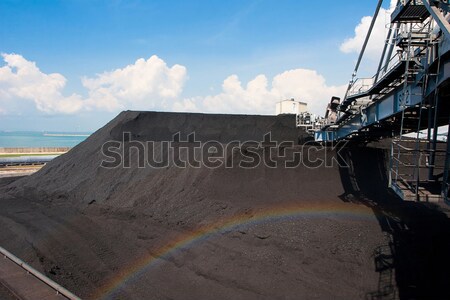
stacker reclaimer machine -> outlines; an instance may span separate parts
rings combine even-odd
[[[387,138],[391,140],[389,174],[389,185],[396,194],[404,200],[422,201],[444,201],[449,204],[450,132],[448,128],[450,121],[450,8],[447,0],[399,0],[391,16],[388,33],[377,71],[372,78],[356,78],[357,72],[383,1],[379,0],[378,4],[369,30],[345,96],[336,109],[337,117],[315,133],[315,140],[323,143],[334,142],[340,140],[352,140],[366,142]],[[444,136],[439,129],[446,132]]]

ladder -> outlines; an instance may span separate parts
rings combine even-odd
[[[419,60],[421,56],[430,54],[430,45],[429,33],[431,28],[429,23],[419,26],[417,24],[410,23],[401,25],[408,30],[402,32],[397,35],[398,46],[400,46],[406,54],[406,63],[405,72],[403,78],[403,92],[400,100],[400,104],[403,109],[400,118],[400,127],[397,135],[392,139],[390,156],[389,185],[403,200],[435,202],[441,199],[439,188],[435,187],[435,181],[432,174],[435,168],[436,148],[435,133],[433,135],[435,138],[431,139],[429,134],[427,140],[423,140],[420,136],[420,132],[423,126],[424,111],[436,111],[437,100],[430,104],[426,102],[424,97],[429,79],[429,73],[419,80],[421,82],[416,82],[418,71],[416,64],[411,67],[411,62]],[[421,94],[416,96],[420,96],[421,102],[413,106],[410,104],[409,97],[411,96],[408,87],[414,84],[422,84]],[[415,132],[414,136],[406,136],[407,134]]]

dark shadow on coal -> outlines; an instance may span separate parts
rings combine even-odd
[[[366,294],[366,299],[450,299],[450,235],[450,221],[444,208],[434,204],[402,201],[388,188],[388,151],[384,149],[356,146],[346,146],[340,150],[340,159],[348,163],[348,168],[340,167],[340,174],[345,193],[340,197],[343,201],[360,203],[372,208],[382,229],[389,237],[389,244],[381,246],[374,251],[374,259],[375,267],[379,275],[378,290]]]

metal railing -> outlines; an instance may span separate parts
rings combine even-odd
[[[384,78],[386,74],[387,74],[397,67],[404,59],[405,53],[400,54],[402,55],[395,55],[381,68],[382,69],[370,78],[359,78],[354,81],[351,86],[348,93],[348,97],[365,93],[371,89]]]
[[[0,247],[0,254],[5,258],[3,259],[8,259],[19,266],[30,274],[44,283],[48,286],[55,290],[56,294],[60,294],[68,299],[73,300],[81,300],[81,299],[66,289],[36,270],[32,267],[15,256],[4,248]]]
[[[393,141],[391,145],[390,162],[390,173],[389,179],[390,185],[401,183],[412,192],[417,193],[419,185],[421,182],[419,169],[444,169],[444,167],[436,164],[430,164],[430,158],[431,154],[442,156],[446,154],[446,150],[437,150],[425,148],[421,149],[420,146],[421,144],[425,145],[429,142],[426,140],[409,140],[405,142],[418,143],[419,145],[414,148],[408,147],[401,144],[401,141]]]
[[[359,78],[354,81],[348,93],[348,97],[360,94],[362,94],[368,91],[373,87],[374,83],[374,77],[370,78]]]

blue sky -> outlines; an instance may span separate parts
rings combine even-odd
[[[230,1],[205,0],[201,1],[69,1],[35,1],[1,0],[0,5],[0,52],[10,58],[2,57],[0,77],[0,130],[38,130],[91,131],[97,129],[123,109],[135,109],[237,113],[274,113],[275,101],[291,96],[308,103],[313,111],[319,112],[333,92],[339,93],[350,78],[357,55],[358,46],[355,28],[364,25],[363,17],[372,15],[377,1],[292,1],[288,0]],[[14,74],[19,69],[27,69],[33,62],[36,67],[34,75],[25,76]],[[152,88],[138,88],[132,78],[152,78],[141,83]],[[356,44],[343,51],[342,44],[353,37]],[[302,85],[317,86],[318,94]],[[49,85],[53,90],[37,95]],[[375,57],[368,64],[368,72],[374,64]],[[387,0],[384,8],[390,7]],[[145,62],[136,63],[139,58]]]

